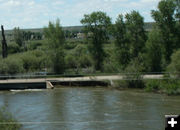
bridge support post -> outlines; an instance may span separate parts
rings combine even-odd
[[[53,89],[54,87],[51,83],[50,81],[46,81],[46,88],[49,89]]]

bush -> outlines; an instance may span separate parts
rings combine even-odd
[[[9,44],[8,45],[8,54],[11,54],[20,52],[20,48],[19,45],[14,42],[13,42]]]
[[[86,68],[92,66],[92,61],[90,57],[91,56],[85,55],[83,55],[77,58],[79,58],[78,62],[79,61],[81,69],[82,68]]]
[[[70,49],[74,49],[77,45],[77,43],[71,42],[66,42],[65,45],[65,49],[70,50]]]
[[[180,77],[180,59],[179,61],[180,57],[180,48],[179,50],[173,53],[171,57],[171,62],[167,68],[167,71],[170,72],[176,73],[176,75],[174,76]]]
[[[51,66],[51,67],[54,73],[59,74],[63,74],[65,70],[65,57],[64,59],[65,55],[63,49],[60,47],[57,49],[52,53],[51,54],[50,58],[51,64],[50,62]]]
[[[114,87],[119,88],[128,88],[129,86],[129,82],[128,84],[127,80],[116,80],[118,81],[113,81],[114,85]]]
[[[144,83],[142,79],[142,75],[141,73],[144,69],[144,67],[142,63],[139,58],[134,58],[136,59],[132,60],[126,68],[125,70],[126,74],[126,78],[128,83],[128,86],[132,88],[142,88],[146,87],[144,85]]]
[[[180,81],[175,79],[170,79],[162,81],[160,88],[164,91],[163,92],[167,93],[169,95],[175,95],[180,94]]]
[[[0,129],[5,130],[19,130],[21,128],[21,124],[16,121],[12,116],[12,115],[5,110],[5,108],[1,108],[0,111],[0,122],[3,123],[12,122],[15,124],[2,124],[0,125]]]
[[[45,54],[41,51],[36,50],[36,51],[27,52],[22,55],[21,57],[24,69],[27,71],[25,72],[30,72],[42,70],[45,66],[46,62],[46,58]]]
[[[146,81],[146,85],[145,90],[148,91],[153,91],[157,92],[155,91],[161,91],[159,92],[165,93],[169,95],[175,95],[180,94],[180,81],[175,79],[167,79],[165,80],[148,80]]]
[[[5,63],[7,64],[8,70],[8,74],[13,74],[22,73],[24,71],[22,62],[21,61],[21,60],[9,58],[10,59],[5,59]]]
[[[32,41],[27,44],[27,49],[30,50],[34,50],[38,48],[40,46],[42,46],[42,42],[36,41]]]
[[[5,75],[8,74],[8,67],[6,63],[5,64],[4,59],[1,59],[0,62],[0,73],[1,75]]]
[[[103,71],[106,73],[111,73],[115,72],[116,73],[120,71],[120,66],[117,61],[115,53],[111,53],[114,51],[114,48],[110,47],[106,45],[106,46],[105,50],[106,54],[103,64]]]
[[[77,45],[73,50],[72,50],[70,54],[67,54],[65,58],[66,64],[68,67],[69,68],[81,68],[79,67],[83,68],[86,68],[91,66],[92,65],[92,61],[89,55],[88,56],[88,52],[86,46],[82,44]]]
[[[147,80],[145,83],[145,90],[148,91],[158,91],[160,88],[160,83],[162,83],[158,80]]]
[[[6,59],[2,59],[0,62],[0,67],[1,65],[0,70],[0,74],[5,74],[3,75],[9,74],[13,75],[14,74],[22,73],[24,71],[22,61],[18,59],[15,59],[10,57]]]
[[[69,68],[77,68],[78,64],[77,66],[78,63],[74,56],[71,54],[70,54],[66,56],[65,59],[66,67]]]

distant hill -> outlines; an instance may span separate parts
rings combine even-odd
[[[63,27],[63,30],[73,31],[80,32],[83,30],[83,26],[66,26],[68,27]],[[146,22],[144,27],[146,31],[148,31],[152,30],[154,23],[152,22]],[[43,28],[33,28],[35,29],[31,28],[33,29],[20,29],[24,31],[38,32],[42,33],[43,32]],[[12,31],[14,30],[5,30],[5,34],[12,34]]]

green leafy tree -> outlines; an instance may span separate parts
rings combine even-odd
[[[156,22],[157,26],[159,29],[163,39],[162,44],[163,45],[165,49],[164,53],[166,61],[168,64],[170,61],[170,57],[173,52],[174,49],[178,47],[179,47],[179,43],[178,38],[176,24],[175,13],[176,7],[175,0],[163,0],[159,2],[158,6],[158,10],[153,10],[152,12],[152,16]]]
[[[127,30],[126,36],[127,34],[127,39],[129,40],[130,48],[131,57],[133,58],[137,57],[140,52],[142,52],[146,41],[146,36],[144,28],[144,18],[139,14],[140,13],[136,11],[132,11],[130,14],[126,14],[125,18],[126,18],[125,22]]]
[[[111,19],[110,17],[106,15],[106,13],[100,11],[98,12],[94,12],[90,14],[86,15],[84,15],[84,17],[81,21],[82,24],[85,25],[86,33],[87,31],[89,35],[89,39],[90,43],[88,48],[93,60],[95,65],[95,69],[98,70],[102,70],[103,67],[102,66],[105,54],[103,48],[103,44],[106,43],[109,37],[108,36],[108,29],[111,24]]]
[[[116,21],[113,32],[113,36],[115,37],[115,48],[116,58],[118,62],[122,67],[123,70],[127,65],[128,64],[130,59],[129,46],[126,34],[127,32],[126,25],[123,18],[123,15],[119,15]]]
[[[175,13],[176,19],[179,23],[180,25],[180,0],[175,0],[174,3],[175,1],[176,9],[176,15]]]
[[[153,29],[153,31],[149,33],[147,42],[146,43],[146,62],[148,70],[148,71],[153,72],[161,72],[162,62],[162,48],[161,46],[162,40],[161,36],[162,37],[157,29]]]
[[[180,77],[180,59],[179,61],[180,57],[180,49],[178,50],[172,54],[171,58],[171,62],[168,66],[167,68],[168,72],[178,73],[177,74],[177,76]]]
[[[13,32],[14,40],[20,47],[24,45],[23,34],[23,33],[20,29],[19,27],[15,28],[14,28]]]
[[[49,22],[49,24],[47,28],[44,28],[45,39],[46,37],[48,41],[48,44],[49,48],[51,63],[52,61],[52,67],[54,72],[59,74],[64,72],[65,68],[64,53],[64,48],[65,38],[63,30],[61,26],[60,27],[60,22],[58,18],[56,22],[56,23]]]

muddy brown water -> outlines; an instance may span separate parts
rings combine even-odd
[[[180,96],[169,96],[158,94],[150,93],[146,93],[138,90],[118,90],[101,87],[62,87],[51,90],[18,91],[8,92],[0,92],[0,106],[5,106],[8,111],[20,122],[22,122],[23,126],[22,129],[43,130],[163,130],[165,122],[164,116],[167,114],[180,114]]]

